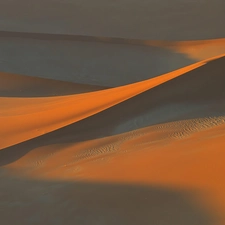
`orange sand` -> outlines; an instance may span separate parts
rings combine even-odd
[[[218,56],[209,60],[202,61],[170,73],[148,80],[116,88],[84,94],[74,95],[63,97],[35,98],[36,99],[28,98],[10,98],[4,97],[0,98],[0,103],[2,106],[0,114],[0,121],[2,128],[0,131],[1,140],[0,149],[41,135],[75,122],[97,113],[101,111],[126,100],[149,89],[159,85],[184,74],[205,64],[211,60],[218,58]]]

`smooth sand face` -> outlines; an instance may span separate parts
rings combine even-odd
[[[37,39],[29,38],[29,35],[21,35],[23,38],[17,38],[12,34],[7,37],[0,37],[0,59],[1,71],[12,73],[23,74],[30,76],[34,76],[86,84],[114,87],[148,79],[183,67],[191,64],[197,61],[182,54],[174,52],[169,49],[151,46],[139,46],[127,44],[122,44],[104,43],[92,41],[87,42],[81,41],[69,41],[56,36],[56,41],[51,41],[55,36],[51,36],[49,41],[44,35],[37,35]],[[140,72],[141,70],[150,72]]]
[[[55,35],[15,32],[0,32],[0,59],[1,71],[32,76],[79,83],[112,87],[123,85],[151,78],[178,69],[196,62],[220,55],[225,52],[225,39],[219,39],[200,41],[162,41],[116,38],[106,38],[94,36],[64,35]],[[146,73],[140,71],[148,71]]]
[[[42,0],[37,2],[25,0],[2,0],[0,9],[0,224],[7,225],[56,225],[70,224],[85,225],[147,225],[151,224],[164,225],[225,225],[225,182],[223,178],[225,171],[224,153],[225,145],[225,53],[224,12],[225,4],[223,0],[210,1],[202,0],[197,1],[173,0],[168,2],[155,0],[145,1],[104,1]]]

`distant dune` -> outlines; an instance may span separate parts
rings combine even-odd
[[[146,44],[137,40],[132,40],[113,38],[106,38],[90,36],[50,34],[43,34],[16,32],[0,32],[0,61],[1,71],[16,74],[21,74],[38,77],[87,84],[112,87],[119,86],[144,80],[178,69],[191,64],[197,61],[187,57],[186,55],[172,51],[163,47]],[[140,71],[148,71],[147,73]]]

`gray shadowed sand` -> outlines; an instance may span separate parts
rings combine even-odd
[[[144,46],[140,46],[125,44],[100,43],[93,41],[72,41],[54,39],[54,35],[49,38],[39,34],[36,38],[28,38],[26,34],[20,34],[21,38],[15,37],[11,37],[14,35],[9,33],[9,37],[0,37],[0,70],[3,72],[13,73],[39,77],[85,84],[113,87],[135,82],[151,78],[166,73],[193,63],[195,61],[188,58],[184,55],[156,47]]]
[[[167,188],[150,186],[113,184],[74,182],[29,180],[21,178],[14,178],[4,174],[3,169],[0,172],[0,213],[1,223],[6,225],[37,225],[41,224],[52,225],[70,225],[74,224],[85,225],[140,225],[138,224],[147,225],[151,224],[164,225],[210,225],[214,224],[214,216],[199,206],[194,199],[194,194],[190,192],[180,191]]]

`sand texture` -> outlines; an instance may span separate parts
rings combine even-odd
[[[146,225],[225,225],[225,35],[224,28],[225,14],[225,4],[223,0],[173,1],[128,1],[50,0],[36,2],[25,0],[3,0],[0,9],[0,224],[5,225]]]

